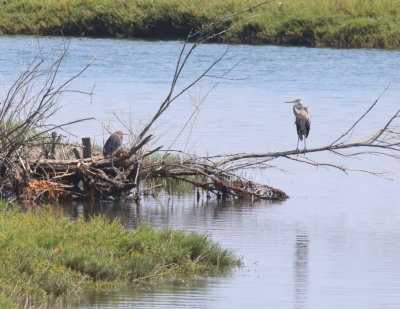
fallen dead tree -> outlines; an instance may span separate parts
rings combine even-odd
[[[328,145],[316,148],[275,152],[231,154],[207,157],[170,150],[166,151],[159,147],[152,149],[146,147],[152,139],[152,135],[148,135],[137,144],[128,149],[124,149],[118,152],[114,161],[115,167],[111,168],[111,159],[98,156],[85,159],[63,160],[46,159],[32,160],[28,163],[31,169],[31,176],[35,179],[48,179],[50,187],[54,181],[64,187],[64,191],[79,198],[90,199],[106,198],[110,196],[125,198],[139,198],[141,193],[138,185],[145,180],[170,179],[188,183],[218,198],[232,197],[237,198],[266,199],[274,200],[287,198],[286,193],[273,187],[256,183],[238,175],[237,172],[249,168],[272,167],[272,161],[279,158],[291,160],[304,164],[338,169],[346,173],[356,171],[372,174],[376,176],[384,176],[381,172],[364,169],[353,169],[344,165],[333,163],[315,161],[308,157],[314,153],[329,152],[342,158],[359,157],[374,155],[389,157],[395,160],[400,160],[400,143],[398,127],[400,115],[400,109],[396,111],[379,130],[366,139],[355,142],[350,141],[344,142],[365,116],[371,112],[380,99],[377,99],[360,118],[356,120],[352,126],[338,138]],[[155,159],[151,155],[157,152],[164,154]],[[176,155],[174,160],[167,159],[170,154]],[[57,196],[65,197],[56,191]]]
[[[96,199],[110,196],[139,198],[141,193],[139,186],[142,181],[152,179],[170,179],[185,182],[214,195],[218,198],[233,197],[237,198],[268,199],[274,200],[287,198],[286,193],[273,187],[256,183],[238,175],[237,172],[249,168],[272,167],[272,161],[278,158],[282,158],[295,161],[300,163],[338,169],[346,173],[353,171],[359,171],[379,176],[385,176],[380,172],[367,169],[356,169],[335,163],[317,162],[308,157],[314,153],[329,152],[336,156],[347,158],[374,155],[389,157],[395,160],[400,160],[400,143],[398,125],[400,114],[400,109],[394,112],[388,120],[382,124],[382,128],[366,139],[355,142],[349,141],[351,133],[367,115],[372,112],[380,99],[379,97],[353,125],[330,144],[316,148],[275,152],[231,154],[208,157],[200,156],[179,151],[163,150],[161,146],[153,149],[147,147],[153,136],[148,135],[130,148],[119,151],[114,160],[115,168],[112,168],[110,159],[99,156],[84,159],[64,160],[42,159],[29,162],[34,179],[45,179],[65,185],[65,191],[77,197]],[[164,153],[155,159],[151,155],[157,152]],[[176,155],[174,160],[167,159],[170,154]]]
[[[79,76],[89,65],[67,81],[56,83],[57,73],[66,54],[66,47],[59,58],[43,69],[44,59],[40,57],[34,61],[9,90],[1,101],[0,112],[0,189],[6,195],[33,201],[51,199],[78,199],[91,200],[113,198],[128,198],[139,199],[142,193],[148,190],[144,183],[148,180],[168,179],[188,183],[199,189],[207,192],[207,196],[276,200],[288,198],[287,194],[280,190],[263,184],[259,184],[240,176],[240,171],[250,168],[271,168],[274,159],[282,158],[305,164],[339,169],[346,173],[355,169],[334,163],[318,162],[309,157],[314,153],[328,152],[343,158],[376,155],[390,157],[397,160],[400,158],[400,149],[398,123],[400,110],[396,111],[379,130],[366,139],[359,141],[351,141],[351,134],[363,119],[374,110],[380,99],[379,97],[368,109],[350,128],[329,144],[318,148],[275,152],[231,154],[212,156],[200,156],[180,151],[172,151],[161,146],[153,146],[152,126],[173,102],[201,80],[205,78],[223,79],[233,68],[217,75],[215,69],[219,63],[227,58],[228,49],[218,57],[203,71],[178,89],[178,81],[184,68],[199,45],[221,34],[211,32],[216,21],[190,34],[183,44],[175,69],[169,91],[152,118],[135,136],[137,137],[128,148],[119,150],[114,156],[113,165],[110,158],[94,153],[91,157],[82,159],[76,145],[70,145],[61,141],[53,132],[72,123],[48,126],[47,121],[58,109],[58,99],[63,92],[68,91],[67,87],[71,81]],[[57,156],[54,144],[58,147],[69,147],[69,155]],[[366,168],[360,171],[377,175],[381,173]],[[38,92],[31,84],[38,81],[42,82]],[[172,154],[176,155],[174,160],[169,159]],[[26,116],[19,111],[28,111]],[[195,37],[194,43],[188,42]]]
[[[72,196],[92,199],[105,198],[111,196],[121,198],[139,198],[141,193],[138,189],[141,181],[153,179],[171,179],[186,182],[215,195],[218,198],[236,197],[242,198],[281,199],[288,198],[284,192],[270,186],[258,184],[236,175],[219,169],[213,162],[198,156],[192,156],[177,161],[167,162],[162,159],[156,160],[152,159],[146,160],[146,152],[141,156],[136,155],[130,156],[128,152],[122,152],[114,160],[114,168],[111,167],[110,159],[104,159],[102,156],[79,160],[61,160],[63,161],[44,159],[30,162],[31,168],[36,171],[32,174],[35,179],[42,179],[47,177],[49,181],[49,186],[55,181],[60,184],[65,184],[65,191],[70,192]]]

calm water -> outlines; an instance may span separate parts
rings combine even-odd
[[[282,160],[275,162],[278,167],[287,170],[246,171],[247,175],[257,181],[283,189],[292,197],[284,202],[274,203],[262,201],[253,203],[205,201],[196,202],[193,195],[173,196],[162,195],[158,200],[146,198],[139,204],[105,204],[93,207],[76,204],[66,208],[66,214],[72,217],[89,213],[103,213],[111,217],[120,217],[127,227],[133,228],[140,222],[151,222],[157,226],[166,226],[193,231],[206,231],[217,241],[243,257],[244,267],[233,271],[225,276],[169,283],[142,290],[126,289],[105,294],[88,296],[79,303],[68,304],[72,308],[366,308],[400,308],[400,200],[398,163],[387,159],[371,157],[346,161],[323,154],[312,157],[323,161],[336,160],[357,168],[383,169],[390,173],[391,181],[360,173],[347,175],[335,170],[319,169]],[[242,45],[229,47],[232,58],[222,63],[215,74],[222,73],[238,61],[243,60],[229,75],[229,80],[207,80],[177,101],[155,126],[156,144],[203,154],[230,153],[293,149],[297,143],[291,107],[280,102],[301,97],[312,111],[312,127],[307,147],[321,146],[333,141],[372,103],[391,81],[391,86],[382,99],[379,106],[351,136],[355,141],[371,134],[400,106],[400,51],[317,49]],[[104,39],[72,39],[66,65],[60,72],[60,78],[68,78],[96,54],[96,62],[72,87],[82,91],[94,90],[92,101],[82,95],[68,95],[61,100],[62,110],[54,118],[55,122],[72,120],[78,117],[93,116],[97,119],[70,129],[73,141],[89,135],[99,143],[103,142],[103,124],[110,125],[113,130],[123,127],[115,118],[115,114],[130,127],[138,130],[154,111],[167,93],[181,42],[150,42]],[[6,86],[33,54],[37,41],[29,37],[0,37],[0,73]],[[228,45],[205,45],[195,54],[178,87],[183,87],[208,63],[220,55]],[[218,81],[218,87],[208,95],[191,133],[187,129],[172,146],[173,140],[194,109],[194,104]],[[39,41],[49,55],[61,45],[57,38],[44,38]]]

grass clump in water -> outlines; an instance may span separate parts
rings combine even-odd
[[[240,265],[241,261],[228,250],[223,249],[206,235],[176,231],[169,229],[157,230],[145,227],[135,231],[125,230],[117,220],[110,224],[103,218],[97,217],[87,223],[81,220],[73,222],[59,215],[55,215],[48,209],[36,214],[22,212],[15,209],[8,210],[2,209],[0,213],[0,261],[0,308],[11,308],[21,303],[36,306],[58,298],[78,296],[85,292],[120,286],[130,282],[140,282],[190,275],[220,272],[226,268]]]
[[[174,194],[177,195],[183,195],[189,193],[194,193],[195,189],[194,185],[188,182],[183,181],[169,178],[158,175],[152,175],[152,177],[148,177],[145,182],[145,188],[149,188],[157,194],[166,192],[170,195]],[[161,154],[157,153],[146,158],[144,165],[148,168],[151,166],[157,166],[168,165],[172,166],[176,165],[177,169],[185,160],[190,160],[190,158],[186,156],[177,154],[169,154],[165,156]],[[186,175],[185,178],[186,179],[194,181],[200,181],[202,176],[196,175]]]

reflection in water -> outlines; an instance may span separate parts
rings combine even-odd
[[[294,308],[297,309],[307,308],[308,276],[309,243],[308,235],[304,232],[301,232],[296,235],[295,250],[295,262],[294,266],[295,270],[295,283],[294,281],[295,293]]]
[[[355,200],[321,199],[311,203],[309,199],[293,198],[280,203],[262,201],[254,202],[235,200],[222,201],[212,200],[197,201],[193,193],[182,196],[160,196],[156,198],[145,198],[139,203],[109,203],[89,204],[75,203],[64,206],[65,215],[72,218],[82,217],[89,219],[95,215],[101,215],[112,220],[120,220],[128,228],[135,228],[141,223],[150,223],[156,227],[169,227],[186,230],[209,233],[213,239],[243,257],[244,266],[223,277],[197,279],[183,284],[171,282],[161,286],[138,291],[131,286],[122,291],[115,291],[105,294],[87,295],[79,304],[70,303],[71,308],[205,308],[213,309],[270,308],[319,309],[322,302],[325,309],[382,308],[382,304],[390,304],[384,308],[397,308],[400,282],[400,250],[396,243],[399,238],[398,220],[400,216],[399,208],[389,204],[375,203],[356,204]],[[313,240],[312,252],[310,248],[311,236]],[[339,240],[333,244],[332,239]],[[319,207],[323,202],[325,207]]]
[[[118,219],[125,228],[130,229],[136,229],[140,223],[150,223],[156,226],[177,226],[191,229],[196,222],[201,222],[206,230],[211,221],[221,222],[227,214],[246,212],[249,207],[253,207],[269,205],[279,205],[283,201],[254,201],[250,203],[244,200],[234,199],[225,200],[209,199],[204,198],[199,200],[192,194],[170,196],[166,195],[161,195],[156,198],[150,197],[145,197],[139,202],[128,201],[124,202],[99,202],[93,203],[75,202],[63,204],[64,214],[74,220],[79,217],[83,218],[87,221],[94,216],[102,216],[112,221]],[[234,225],[234,222],[241,218],[233,218],[230,223]]]
[[[157,285],[156,289],[151,285],[146,286],[139,288],[126,287],[117,291],[110,291],[105,293],[88,295],[78,301],[72,301],[68,304],[68,308],[93,308],[112,309],[116,307],[121,308],[187,308],[187,304],[190,303],[190,308],[205,308],[207,301],[207,295],[214,284],[211,280],[199,279],[197,280],[177,280]],[[95,303],[99,306],[92,306],[91,303]]]
[[[138,214],[140,209],[139,204],[135,202],[125,203],[111,203],[106,202],[100,203],[90,203],[74,202],[70,204],[64,204],[64,209],[68,216],[73,220],[75,220],[80,217],[85,219],[87,221],[94,216],[101,216],[110,219],[110,221],[117,219],[119,219],[126,229],[136,229],[138,225]]]

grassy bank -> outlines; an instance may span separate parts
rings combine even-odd
[[[0,2],[0,34],[26,34],[59,35],[61,30],[65,35],[76,35],[173,39],[185,37],[190,30],[219,17],[228,15],[254,5],[258,1],[224,0],[104,0],[15,0]],[[223,42],[281,44],[313,46],[380,48],[400,48],[400,0],[281,0],[261,7],[215,26],[221,28],[234,25],[230,32],[220,38]]]
[[[60,215],[54,214],[48,209],[37,214],[23,213],[14,209],[5,211],[3,205],[0,210],[0,308],[12,308],[16,304],[32,304],[36,305],[57,299],[76,297],[91,290],[101,290],[126,284],[190,275],[221,271],[225,268],[239,265],[240,261],[228,250],[221,249],[219,245],[213,242],[205,235],[175,231],[169,229],[159,230],[145,228],[135,231],[127,231],[117,222],[110,224],[101,218],[95,218],[87,223],[83,221],[71,222]]]

